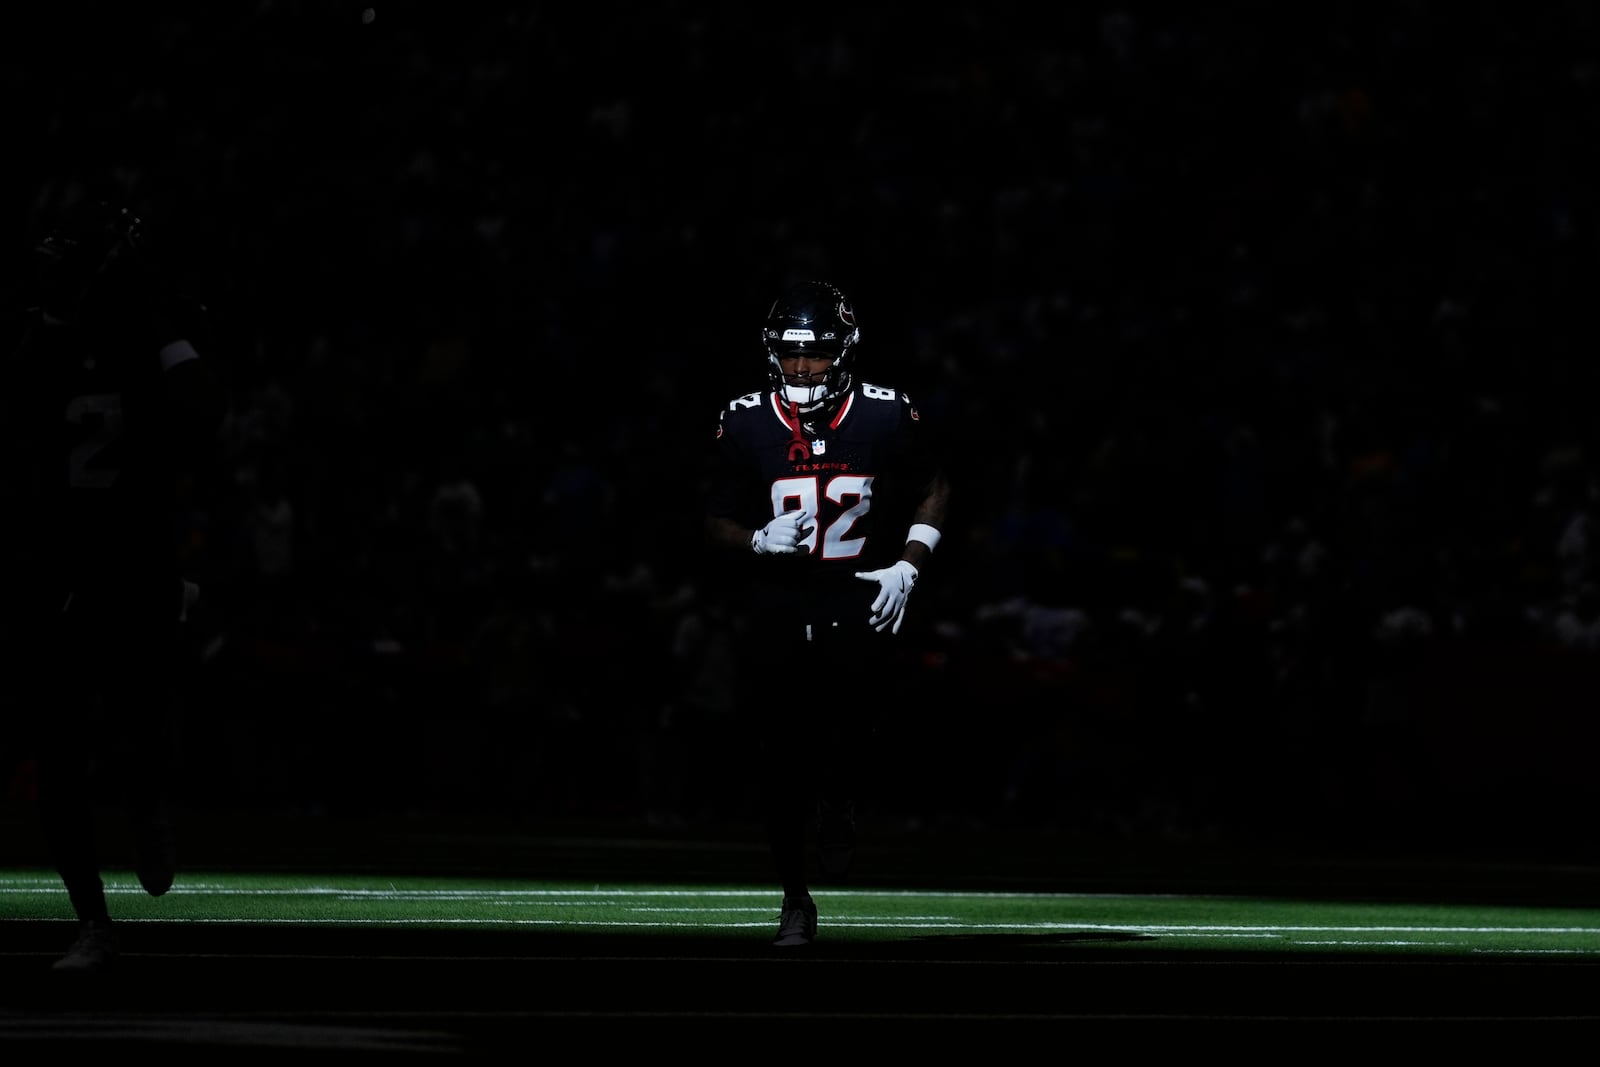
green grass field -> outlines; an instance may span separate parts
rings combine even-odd
[[[1289,899],[1242,896],[951,891],[873,888],[816,890],[824,937],[830,942],[867,944],[1005,936],[1111,947],[1134,955],[1148,950],[1247,953],[1600,957],[1600,909]],[[114,914],[124,922],[423,928],[531,929],[599,935],[756,938],[776,923],[776,901],[770,887],[684,884],[602,884],[549,881],[189,871],[167,896],[150,899],[127,874],[106,877]],[[52,871],[0,871],[0,918],[8,920],[71,920],[64,896]]]
[[[1263,1026],[1330,1048],[1368,1048],[1374,1024],[1427,1029],[1429,1047],[1481,1051],[1486,1026],[1521,1028],[1600,1022],[1592,990],[1600,956],[1600,868],[1499,857],[1444,858],[1410,850],[1374,856],[1274,849],[1094,847],[1079,840],[1041,834],[872,832],[848,883],[813,885],[821,919],[817,943],[799,952],[772,948],[780,904],[759,834],[751,826],[707,827],[703,832],[425,818],[339,819],[229,814],[188,824],[177,885],[160,899],[142,892],[113,833],[105,856],[111,911],[122,926],[123,956],[106,983],[55,982],[50,965],[71,942],[74,921],[57,875],[44,863],[36,826],[17,819],[0,865],[0,1047],[57,1055],[64,1046],[157,1050],[164,1062],[211,1062],[236,1050],[454,1054],[496,1061],[555,1037],[632,1055],[643,1033],[669,1041],[722,1040],[737,1025],[759,1047],[777,1033],[811,1043],[820,1024],[849,1024],[905,1050],[945,1055],[957,1032],[989,1042],[1047,1026],[1060,1038],[1121,1035],[1131,1041],[1212,1036],[1221,1025],[1252,1039]]]

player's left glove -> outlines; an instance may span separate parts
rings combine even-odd
[[[880,589],[872,605],[873,615],[869,622],[879,632],[892,624],[892,633],[897,634],[903,621],[908,600],[918,574],[917,568],[904,559],[887,568],[865,572],[856,572],[855,576],[860,579],[879,582]]]

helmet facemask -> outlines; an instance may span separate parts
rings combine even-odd
[[[797,343],[780,341],[768,344],[769,376],[771,384],[785,402],[795,405],[802,412],[814,411],[830,400],[841,396],[849,390],[852,380],[848,350],[805,342]],[[833,355],[833,361],[826,370],[809,375],[786,375],[782,369],[781,359],[809,353]]]

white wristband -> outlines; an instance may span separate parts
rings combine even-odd
[[[940,531],[930,525],[919,523],[912,525],[908,532],[907,541],[917,540],[926,545],[930,551],[936,548],[941,536]]]
[[[198,353],[187,339],[179,339],[163,346],[159,353],[160,365],[164,371],[192,359],[198,358]]]

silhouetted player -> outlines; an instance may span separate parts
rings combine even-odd
[[[179,754],[179,685],[188,664],[182,630],[199,590],[184,572],[179,516],[184,498],[213,456],[226,403],[220,383],[195,344],[202,308],[176,295],[143,250],[138,218],[114,205],[79,205],[33,248],[37,300],[16,318],[0,409],[8,502],[4,560],[14,568],[3,611],[12,722],[26,732],[36,762],[39,811],[46,840],[80,925],[74,945],[54,966],[61,970],[99,970],[116,959],[119,937],[109,912],[95,843],[98,814],[112,804],[131,817],[140,884],[155,897],[171,888],[176,864],[173,786]]]

